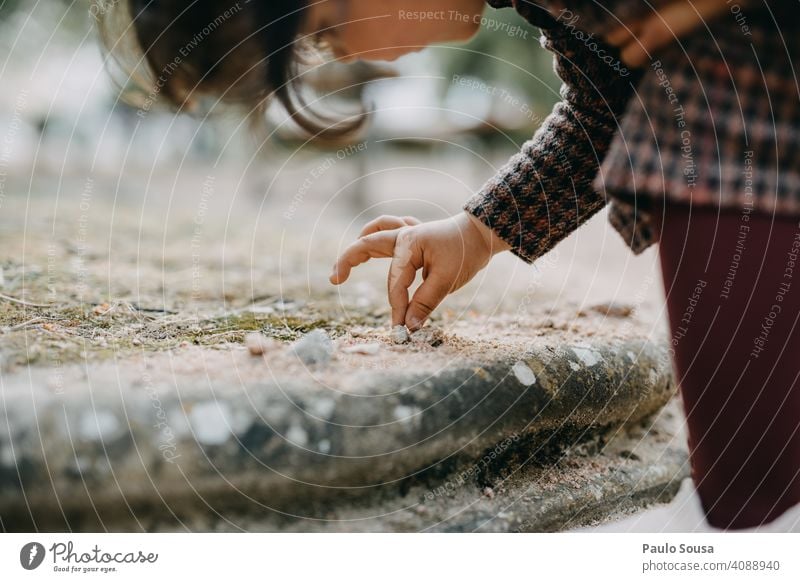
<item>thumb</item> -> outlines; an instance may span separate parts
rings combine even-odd
[[[406,314],[406,326],[412,331],[419,330],[431,313],[449,293],[452,286],[445,278],[440,276],[436,273],[432,272],[419,287],[415,293],[408,307]]]

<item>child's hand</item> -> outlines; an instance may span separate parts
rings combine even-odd
[[[392,313],[392,326],[405,324],[412,331],[419,329],[430,314],[448,294],[462,287],[487,265],[493,255],[510,247],[476,218],[465,212],[450,218],[423,224],[411,217],[383,216],[367,224],[362,231],[358,240],[349,246],[339,258],[330,277],[331,283],[337,285],[347,281],[352,268],[374,258],[392,258],[388,279],[388,292]],[[417,269],[422,269],[423,282],[409,303],[408,290],[415,281]]]

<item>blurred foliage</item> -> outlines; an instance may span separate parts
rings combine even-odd
[[[444,66],[446,73],[479,78],[493,85],[514,88],[525,92],[523,96],[539,112],[549,112],[556,101],[560,82],[553,72],[553,56],[539,45],[540,30],[530,25],[512,9],[494,10],[488,8],[484,16],[490,24],[482,26],[478,35],[460,50],[447,51]]]
[[[10,14],[16,10],[23,4],[23,0],[0,0],[0,19],[5,18]]]
[[[44,23],[58,24],[59,32],[70,34],[84,34],[91,25],[92,21],[89,12],[90,7],[95,0],[48,0],[35,3],[31,0],[0,0],[0,26],[18,12],[26,12],[35,20],[40,20]]]

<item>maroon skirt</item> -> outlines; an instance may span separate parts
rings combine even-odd
[[[755,213],[675,204],[667,205],[662,217],[660,253],[671,331],[671,347],[686,416],[693,480],[711,526],[734,529],[753,527],[773,520],[800,500],[800,258],[800,228],[798,220]]]

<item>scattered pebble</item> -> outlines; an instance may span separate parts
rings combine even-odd
[[[526,386],[530,386],[536,383],[536,378],[534,373],[526,363],[522,361],[518,361],[513,365],[512,370],[515,376],[522,385]]]
[[[110,311],[111,307],[108,303],[103,303],[99,305],[98,305],[93,308],[93,313],[96,315],[103,315]]]
[[[308,443],[308,434],[302,426],[297,423],[293,423],[286,432],[286,439],[291,443],[303,447]]]
[[[132,341],[132,345],[136,346],[140,346],[142,345],[142,341],[138,338],[134,338]]]
[[[312,400],[308,407],[308,411],[313,415],[321,419],[329,419],[334,411],[336,406],[336,401],[332,398],[320,397]]]
[[[572,347],[572,351],[583,364],[588,367],[592,367],[602,361],[602,359],[597,351],[585,345],[576,345]]]
[[[391,333],[391,338],[394,344],[403,344],[409,342],[409,334],[407,328],[403,325],[397,325],[392,328]]]
[[[256,332],[251,332],[246,335],[245,340],[245,344],[250,354],[254,356],[260,356],[276,347],[276,342],[270,338],[265,337],[262,333]]]
[[[444,334],[440,329],[430,326],[424,327],[410,335],[410,339],[415,343],[422,343],[427,344],[433,347],[436,347],[440,345],[444,342]]]
[[[490,487],[485,487],[483,490],[483,495],[489,499],[493,499],[495,495],[494,490]]]
[[[334,351],[334,345],[332,340],[324,330],[318,329],[310,332],[294,343],[292,349],[296,356],[306,365],[327,364],[332,358]]]
[[[630,316],[633,312],[633,306],[611,301],[613,302],[602,303],[591,307],[590,309],[601,314],[612,317],[625,318]]]
[[[404,422],[410,422],[414,417],[418,415],[422,412],[420,408],[413,406],[399,405],[394,408],[393,413],[394,418],[399,421]]]
[[[194,405],[189,414],[189,421],[196,440],[203,445],[223,445],[230,436],[231,432],[229,419],[231,415],[228,405],[223,402],[205,401]]]
[[[122,427],[116,416],[111,411],[96,410],[98,411],[84,413],[80,420],[79,429],[80,436],[85,439],[95,441],[104,441],[109,440],[116,436],[120,431]]]
[[[381,344],[377,343],[361,343],[345,347],[341,350],[345,353],[351,354],[372,355],[378,354],[381,348]]]

